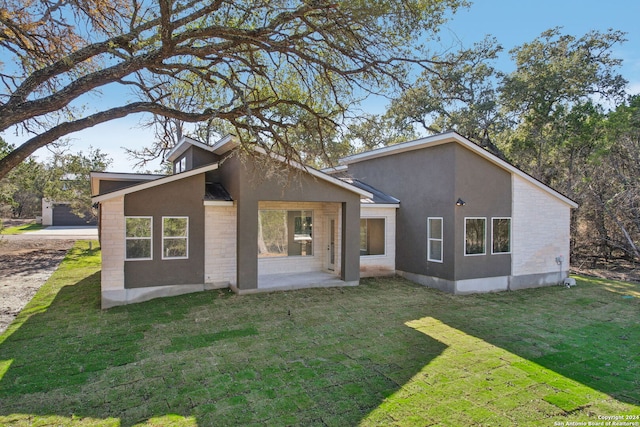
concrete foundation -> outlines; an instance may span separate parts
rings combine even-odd
[[[502,276],[463,280],[453,281],[439,278],[401,271],[397,271],[398,275],[416,283],[429,287],[441,290],[448,293],[457,294],[465,294],[494,292],[532,288],[562,284],[564,279],[569,276],[569,271],[543,273],[518,276]]]

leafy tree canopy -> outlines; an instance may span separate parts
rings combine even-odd
[[[416,64],[426,66],[431,63],[424,47],[418,42],[432,39],[448,13],[465,4],[465,0],[354,0],[333,2],[314,0],[88,0],[4,0],[0,9],[0,56],[3,61],[0,77],[0,132],[15,127],[26,136],[26,141],[0,160],[0,178],[36,150],[72,132],[135,113],[148,113],[185,122],[204,122],[220,120],[231,126],[244,144],[260,144],[289,154],[287,132],[297,127],[300,121],[334,124],[359,97],[371,92],[379,93],[405,83],[408,68]],[[83,95],[100,96],[101,92],[118,91],[130,87],[133,99],[93,110],[83,108]]]
[[[640,254],[640,96],[626,98],[625,87],[627,83],[617,70],[622,61],[614,56],[614,48],[625,41],[623,32],[612,30],[603,32],[591,31],[581,36],[563,34],[559,28],[552,28],[533,40],[509,51],[516,69],[509,73],[495,69],[495,60],[502,49],[496,39],[488,38],[468,49],[446,55],[430,69],[438,79],[425,72],[414,85],[393,101],[384,116],[368,118],[372,123],[385,120],[397,130],[412,126],[428,133],[436,133],[451,129],[511,162],[526,172],[577,201],[581,207],[572,213],[572,256],[609,258],[618,256],[639,260]],[[614,108],[608,112],[603,101]]]
[[[39,162],[32,156],[10,171],[0,182],[0,215],[10,215],[16,217],[29,218],[40,215],[42,198],[46,198],[56,201],[69,203],[74,213],[83,216],[91,211],[90,171],[105,171],[112,161],[106,154],[97,149],[90,148],[86,154],[81,151],[77,153],[70,153],[65,145],[59,145],[57,151],[53,153],[52,158],[44,162]],[[0,138],[0,158],[2,155],[3,142]]]

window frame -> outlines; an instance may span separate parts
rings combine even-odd
[[[162,254],[161,259],[164,260],[172,260],[189,259],[189,216],[162,216],[162,224],[161,237],[162,241],[161,250]],[[186,219],[186,236],[165,236],[165,219]],[[175,240],[186,240],[185,248],[186,252],[185,256],[165,256],[165,241],[170,239]]]
[[[512,217],[492,217],[491,220],[491,255],[512,254]],[[495,236],[494,231],[495,229],[494,224],[494,220],[509,220],[509,251],[505,252],[494,252],[494,237]]]
[[[443,263],[444,257],[444,221],[443,217],[427,217],[427,261],[432,262]],[[431,228],[430,224],[431,220],[440,220],[440,239],[431,237]],[[440,259],[435,259],[431,257],[431,241],[440,241]]]
[[[387,239],[386,230],[387,232],[386,223],[386,216],[376,216],[372,217],[361,217],[359,221],[366,220],[364,221],[373,220],[383,220],[383,253],[379,254],[360,254],[361,257],[382,257],[386,256],[387,252],[386,253],[387,246],[386,248]],[[368,237],[369,233],[368,232],[368,226],[367,229],[367,243],[369,242]],[[360,251],[362,251],[363,247],[360,247]]]
[[[186,171],[186,156],[184,156],[179,160],[175,162],[175,167],[174,169],[176,174]]]
[[[311,258],[316,257],[316,249],[315,245],[316,241],[314,225],[316,218],[315,210],[313,209],[296,208],[288,209],[267,208],[265,209],[258,209],[258,221],[261,221],[260,212],[284,212],[285,217],[288,225],[290,212],[300,213],[300,218],[311,217],[311,224],[309,227],[310,237],[310,241],[309,245],[310,253],[306,254],[290,254],[289,242],[293,240],[294,244],[296,240],[295,219],[294,220],[294,226],[290,231],[287,226],[286,235],[287,249],[286,253],[279,254],[270,256],[266,254],[260,253],[259,248],[257,255],[258,259],[273,259],[294,258],[298,257],[303,258]]]
[[[464,256],[483,256],[487,255],[487,217],[465,217],[464,220]],[[483,252],[479,253],[467,253],[467,220],[484,220],[483,235]]]
[[[153,260],[153,216],[137,216],[125,216],[125,225],[124,229],[125,245],[125,252],[124,256],[125,261],[146,261]],[[127,236],[127,219],[150,219],[150,230],[149,237],[131,237]],[[127,255],[127,240],[150,240],[150,256],[143,258],[129,258]]]

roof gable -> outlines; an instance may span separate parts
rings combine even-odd
[[[194,146],[213,153],[213,146],[208,145],[202,142],[196,140],[192,138],[186,136],[181,138],[179,142],[167,153],[166,159],[171,162],[173,162],[179,158],[183,154],[192,146]]]
[[[141,180],[146,178],[146,182],[140,183],[121,189],[92,197],[92,201],[95,203],[150,188],[196,175],[202,173],[217,169],[220,163],[214,163],[202,167],[188,170],[188,171],[166,176],[148,175],[136,174]],[[339,187],[355,193],[362,197],[372,199],[374,196],[371,192],[350,183],[334,177],[310,167],[293,161],[288,161],[283,157],[273,153],[268,154],[263,150],[256,146],[256,152],[266,155],[268,155],[276,160],[307,173],[317,179],[328,182]],[[217,143],[210,147],[210,151],[214,152],[217,150],[222,152],[226,152],[231,150],[237,146],[234,137],[225,137]],[[183,139],[182,145],[188,148],[191,142]],[[92,181],[95,179],[92,174]],[[96,175],[96,179],[100,178]]]
[[[489,152],[476,144],[465,138],[456,132],[451,131],[444,133],[426,137],[415,140],[361,153],[346,157],[340,160],[342,166],[391,155],[428,148],[452,142],[456,143],[471,151],[495,165],[509,172],[522,178],[560,200],[573,208],[577,208],[579,204],[514,166]]]
[[[100,202],[128,194],[162,185],[168,183],[191,177],[203,173],[217,169],[219,166],[218,162],[177,174],[159,177],[152,175],[150,181],[144,182],[111,192],[92,197],[92,203]],[[153,177],[157,177],[154,180]]]
[[[313,168],[285,158],[275,153],[268,153],[263,149],[257,146],[253,149],[260,154],[267,155],[274,159],[297,169],[308,173],[314,177],[330,183],[358,194],[362,197],[371,198],[374,196],[367,190],[343,181]],[[240,145],[236,137],[232,135],[226,135],[211,146],[202,143],[187,137],[183,137],[177,146],[172,149],[168,156],[168,160],[176,159],[189,148],[190,145],[194,145],[219,155],[225,154],[235,149]]]
[[[153,174],[130,173],[108,172],[100,172],[92,171],[90,177],[91,195],[99,195],[99,185],[100,181],[109,181],[130,182],[134,185],[142,181],[147,181],[157,179],[162,177],[165,175]]]
[[[259,147],[255,147],[255,151],[261,154],[270,156],[272,158],[294,168],[307,173],[316,178],[330,183],[339,187],[358,194],[362,197],[369,198],[373,198],[373,194],[365,189],[359,187],[353,184],[332,176],[326,173],[292,160],[288,160],[282,156],[275,153],[268,153],[263,149]]]
[[[182,137],[178,143],[167,153],[166,159],[171,162],[174,162],[192,146],[194,146],[218,155],[224,154],[230,151],[239,145],[236,138],[232,135],[226,135],[212,145],[209,145],[202,142],[186,136]]]

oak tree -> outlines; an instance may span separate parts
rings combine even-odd
[[[510,50],[517,69],[504,77],[500,89],[500,105],[505,114],[511,118],[513,131],[504,142],[511,158],[535,177],[546,183],[552,183],[555,154],[565,140],[561,135],[566,115],[570,113],[573,107],[595,99],[608,99],[619,102],[624,99],[626,80],[616,71],[622,61],[613,55],[613,48],[625,41],[623,32],[611,30],[605,32],[591,31],[581,37],[563,34],[558,27],[544,32],[537,39]]]
[[[454,130],[502,158],[502,154],[493,139],[503,126],[503,120],[499,107],[497,85],[503,74],[496,70],[493,64],[503,48],[494,37],[488,37],[469,48],[444,55],[431,69],[422,73],[413,85],[398,98],[393,101],[386,116],[392,119],[398,129],[413,123],[427,133],[438,133]]]
[[[25,141],[0,161],[0,178],[38,149],[72,132],[136,113],[146,113],[191,123],[221,120],[231,125],[243,144],[258,144],[287,153],[287,131],[296,126],[299,116],[312,117],[318,122],[334,124],[350,106],[371,92],[380,92],[405,83],[408,67],[431,64],[425,49],[417,42],[431,39],[448,14],[467,2],[463,0],[351,0],[347,1],[287,0],[5,0],[0,7],[0,56],[3,62],[0,72],[0,131],[13,130],[25,136]],[[176,103],[172,95],[178,87],[181,102]],[[122,95],[106,99],[101,94],[108,92]]]

